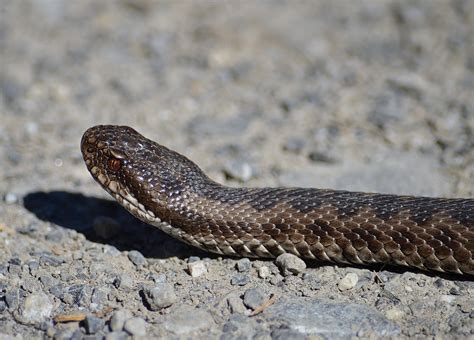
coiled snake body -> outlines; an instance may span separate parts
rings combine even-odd
[[[474,275],[474,199],[456,199],[416,197],[330,190],[295,188],[230,188],[212,181],[189,159],[146,138],[131,128],[123,126],[95,126],[85,131],[81,143],[81,148],[86,165],[92,175],[121,205],[138,218],[189,244],[210,252],[236,256],[270,258],[288,252],[304,258],[327,262],[362,264],[386,263],[423,269]]]

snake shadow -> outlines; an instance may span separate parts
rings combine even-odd
[[[56,191],[46,192],[40,191],[27,194],[23,199],[23,204],[26,209],[35,214],[38,219],[43,220],[64,228],[76,230],[81,233],[90,241],[115,246],[119,251],[132,250],[139,250],[145,257],[162,259],[175,256],[180,258],[184,258],[194,255],[202,257],[209,257],[209,255],[174,239],[159,230],[140,221],[129,213],[115,201],[63,191]]]

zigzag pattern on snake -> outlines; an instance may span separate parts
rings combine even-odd
[[[94,126],[87,130],[82,137],[81,148],[85,162],[94,179],[131,213],[140,219],[189,244],[210,252],[234,256],[271,258],[286,252],[317,261],[350,264],[364,264],[385,263],[428,270],[474,275],[474,199],[462,198],[432,198],[304,188],[234,188],[223,186],[209,179],[197,165],[185,157],[143,136],[128,126]]]

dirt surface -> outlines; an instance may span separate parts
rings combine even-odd
[[[144,135],[193,159],[215,180],[233,186],[302,186],[450,197],[474,197],[474,1],[323,1],[159,2],[143,0],[113,1],[1,0],[0,13],[0,338],[117,339],[149,337],[245,339],[323,338],[417,337],[466,338],[474,335],[474,284],[470,279],[380,267],[366,269],[309,263],[292,273],[278,267],[275,261],[243,260],[213,256],[184,245],[133,218],[117,204],[93,181],[82,161],[79,144],[83,131],[96,124],[120,124],[132,126]]]

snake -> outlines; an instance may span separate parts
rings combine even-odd
[[[260,188],[226,186],[213,181],[193,162],[184,156],[147,138],[129,126],[99,125],[86,130],[81,141],[81,151],[87,168],[95,180],[127,210],[137,218],[186,243],[205,251],[226,256],[257,258],[275,258],[284,253],[291,253],[302,259],[313,260],[317,263],[369,266],[376,264],[391,265],[425,271],[454,273],[466,276],[474,275],[474,199],[427,197],[309,188],[264,187]]]

